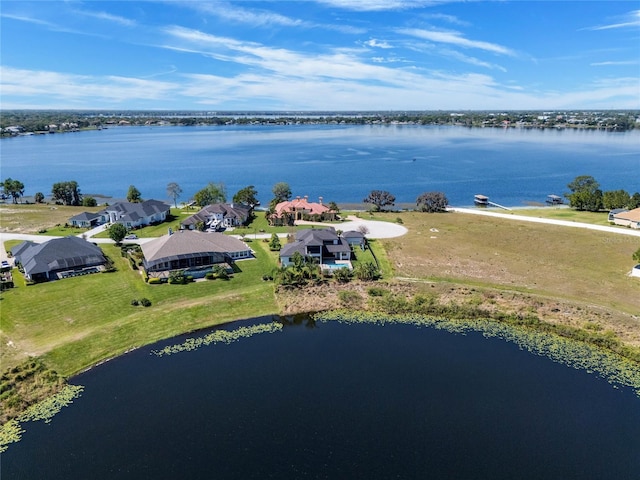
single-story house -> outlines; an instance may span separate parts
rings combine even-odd
[[[163,236],[142,244],[141,247],[144,258],[143,265],[147,273],[166,272],[174,270],[211,266],[216,264],[231,263],[235,260],[253,258],[253,252],[245,243],[233,237],[219,233],[181,230],[175,233]]]
[[[283,246],[280,252],[280,263],[285,266],[291,265],[292,261],[292,257],[296,252],[300,253],[303,257],[310,257],[315,260],[321,265],[330,265],[339,262],[345,262],[344,265],[350,267],[351,253],[351,248],[346,239],[338,235],[333,227],[320,229],[307,229],[298,231],[296,235],[296,240]]]
[[[170,206],[163,202],[151,199],[139,203],[125,202],[117,202],[96,213],[84,212],[70,218],[70,224],[79,227],[91,227],[107,223],[120,223],[129,229],[136,228],[156,223],[160,223],[166,220],[170,213]]]
[[[181,228],[189,229],[191,230],[196,229],[198,224],[202,223],[206,230],[213,231],[222,230],[227,228],[240,226],[245,224],[249,218],[251,210],[248,206],[233,203],[227,204],[218,203],[206,206],[197,213],[189,217],[185,220],[181,222]]]
[[[640,207],[635,209],[619,213],[613,215],[613,220],[616,225],[626,226],[632,228],[636,229],[640,229]]]
[[[335,219],[336,213],[327,206],[323,204],[323,198],[319,197],[319,202],[308,202],[308,195],[303,198],[298,196],[295,200],[281,202],[276,205],[273,213],[268,218],[271,225],[283,225],[292,224],[297,220],[302,220],[308,218],[315,217],[322,220],[330,220]]]
[[[100,213],[83,212],[70,218],[69,222],[72,226],[86,228],[91,228],[96,226],[102,223],[103,217]]]
[[[73,236],[53,239],[43,243],[35,243],[27,240],[12,248],[11,253],[27,279],[36,282],[41,282],[76,276],[81,274],[94,273],[103,270],[107,260],[102,251],[99,247],[79,237]]]
[[[620,208],[618,209],[614,209],[609,211],[608,216],[608,221],[610,222],[614,222],[614,217],[615,215],[620,213],[624,213],[628,211],[628,209]]]

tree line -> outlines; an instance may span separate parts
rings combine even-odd
[[[602,191],[599,184],[593,176],[587,175],[582,175],[577,177],[567,185],[570,192],[564,195],[569,201],[570,206],[578,210],[597,212],[603,210],[626,209],[630,209],[640,208],[640,191],[630,194],[623,189],[606,191]]]

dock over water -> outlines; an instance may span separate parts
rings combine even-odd
[[[474,197],[474,203],[479,206],[491,206],[499,208],[510,211],[513,209],[501,205],[494,202],[489,201],[489,197],[480,194],[476,194]]]

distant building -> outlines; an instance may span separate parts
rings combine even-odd
[[[111,205],[96,213],[87,212],[83,212],[73,217],[71,217],[69,221],[71,225],[81,227],[91,227],[107,223],[120,223],[129,229],[136,228],[152,224],[160,223],[166,220],[170,213],[170,206],[163,202],[151,199],[140,203],[124,202],[118,202]]]
[[[616,225],[626,226],[632,228],[636,229],[640,229],[640,207],[632,210],[617,213],[613,215],[613,220]]]
[[[285,225],[292,224],[297,220],[330,220],[335,219],[337,213],[330,209],[327,205],[323,204],[323,198],[319,197],[319,202],[308,202],[308,195],[302,198],[298,196],[295,200],[281,202],[277,204],[273,212],[268,219],[272,225]]]

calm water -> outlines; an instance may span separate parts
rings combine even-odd
[[[304,126],[207,127],[118,127],[100,131],[12,138],[0,141],[2,157],[2,178],[17,178],[25,184],[27,196],[40,191],[48,195],[54,182],[76,179],[83,193],[125,198],[129,184],[135,185],[146,198],[166,199],[166,185],[170,182],[179,182],[184,192],[180,200],[186,200],[210,181],[225,183],[230,197],[241,188],[254,184],[264,205],[271,199],[273,184],[282,181],[289,183],[295,196],[324,197],[325,202],[358,203],[373,189],[387,190],[396,196],[397,202],[414,203],[417,196],[426,191],[437,190],[445,192],[453,206],[470,205],[476,192],[489,195],[494,202],[509,206],[522,206],[527,202],[544,202],[548,194],[562,194],[567,191],[566,185],[578,175],[593,175],[604,190],[623,189],[632,192],[640,190],[640,131],[620,133],[564,130],[471,129],[459,127],[389,126]]]
[[[258,335],[232,344],[204,347],[196,351],[158,358],[144,348],[98,367],[73,379],[86,387],[82,396],[56,416],[51,424],[29,423],[22,442],[10,446],[2,458],[2,479],[210,479],[296,479],[303,478],[336,479],[444,478],[459,479],[640,479],[640,399],[628,389],[616,389],[598,377],[531,354],[501,340],[485,338],[479,334],[457,335],[431,329],[397,325],[386,326],[322,323],[313,328],[290,326],[279,333]],[[168,343],[180,343],[184,336]]]

